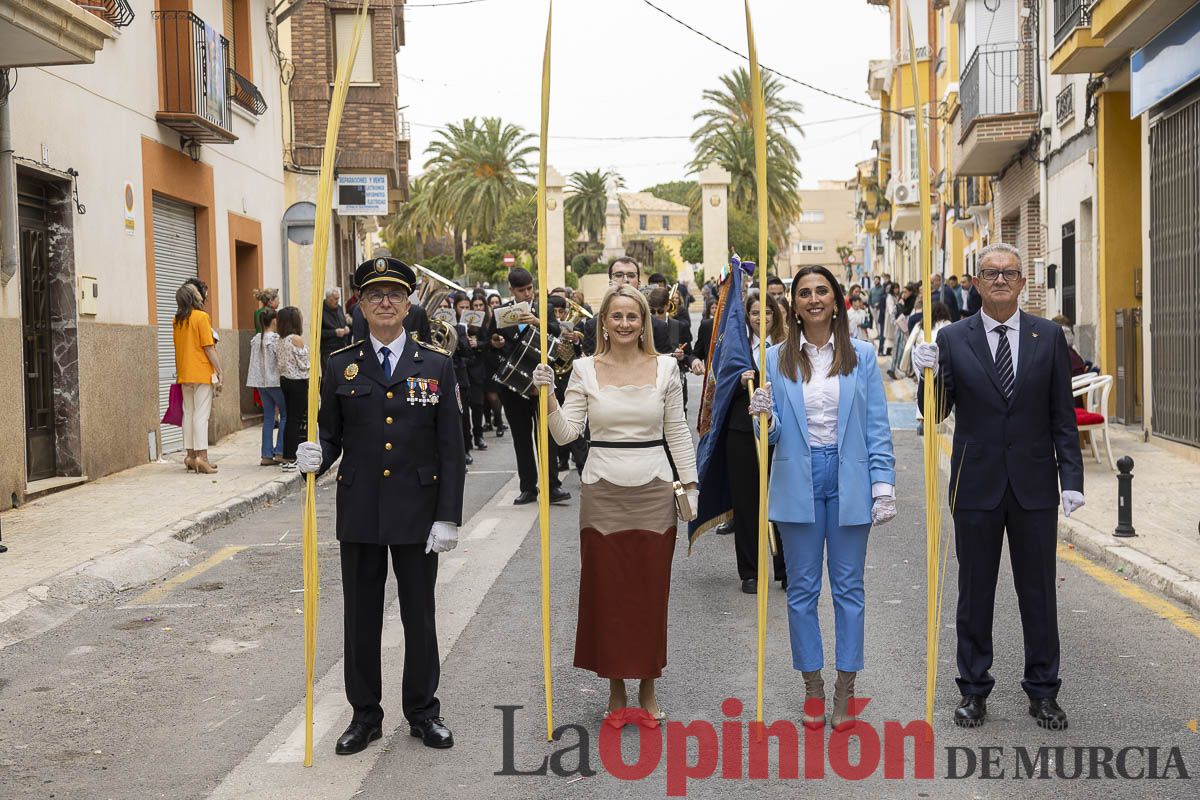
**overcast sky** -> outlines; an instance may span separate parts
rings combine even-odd
[[[556,0],[554,7],[549,163],[565,175],[578,169],[616,168],[634,191],[662,181],[682,179],[693,148],[688,140],[704,89],[718,87],[718,77],[745,62],[666,17],[641,0]],[[398,54],[400,104],[412,126],[412,174],[422,172],[425,149],[437,125],[475,115],[498,115],[537,134],[539,119],[540,74],[547,0],[487,0],[455,6],[419,7],[449,0],[414,0],[406,12],[406,44]],[[863,0],[751,0],[760,62],[806,82],[866,103],[867,60],[884,57],[887,49],[887,9],[869,5]],[[877,112],[788,83],[786,96],[804,104],[805,137],[797,139],[805,187],[823,179],[851,177],[855,162],[867,157],[879,127]],[[742,0],[652,0],[656,5],[739,52],[747,51]],[[659,136],[680,138],[596,142],[563,137]]]

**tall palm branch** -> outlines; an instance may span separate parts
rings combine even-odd
[[[572,191],[564,203],[564,210],[568,220],[578,230],[586,233],[590,242],[598,243],[605,225],[607,202],[607,182],[610,177],[615,178],[618,187],[624,187],[625,183],[622,177],[615,172],[598,170],[591,171],[575,171],[569,177],[569,186]],[[628,213],[624,200],[620,201],[622,223]]]

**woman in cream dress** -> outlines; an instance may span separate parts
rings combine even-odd
[[[677,361],[655,353],[649,308],[643,295],[629,286],[616,286],[608,290],[596,318],[600,327],[595,356],[576,360],[561,408],[550,392],[548,428],[560,447],[574,440],[590,425],[592,447],[583,471],[580,519],[581,569],[575,665],[610,680],[609,712],[627,706],[625,679],[640,679],[638,704],[657,720],[663,717],[655,696],[655,682],[666,665],[668,601],[677,522],[672,461],[694,510],[697,496],[695,450],[685,417]],[[535,384],[553,387],[553,370],[539,366],[534,375]]]

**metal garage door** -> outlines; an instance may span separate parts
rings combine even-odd
[[[198,276],[195,210],[194,206],[156,195],[153,198],[153,229],[158,375],[159,415],[166,411],[170,387],[175,381],[176,374],[172,325],[177,306],[175,296],[178,289],[187,279]],[[172,452],[183,448],[182,429],[170,425],[160,425],[160,452]]]
[[[1200,447],[1200,330],[1197,326],[1195,288],[1200,277],[1200,228],[1196,224],[1200,195],[1200,162],[1196,159],[1200,144],[1200,92],[1196,90],[1152,121],[1150,140],[1150,195],[1152,295],[1151,317],[1153,404],[1152,424],[1156,435]]]

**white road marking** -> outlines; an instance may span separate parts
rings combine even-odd
[[[388,587],[382,647],[383,704],[388,714],[383,740],[353,758],[334,756],[331,731],[340,732],[352,715],[344,696],[343,660],[328,666],[314,688],[314,762],[312,768],[302,768],[305,730],[303,698],[282,716],[278,723],[209,795],[211,800],[291,800],[298,797],[351,798],[374,766],[398,725],[405,745],[409,744],[400,702],[403,658],[403,635],[393,586]],[[519,492],[519,479],[514,476],[462,527],[472,532],[489,519],[496,519],[493,535],[473,540],[469,552],[443,561],[437,588],[439,651],[444,660],[478,609],[488,590],[529,533],[537,518],[537,505],[511,506],[511,501]],[[455,697],[443,697],[443,706],[452,729]],[[289,665],[297,680],[302,677],[303,664]]]
[[[489,517],[482,520],[474,527],[473,527],[465,538],[468,540],[477,540],[486,538],[493,533],[500,520],[495,517]]]

